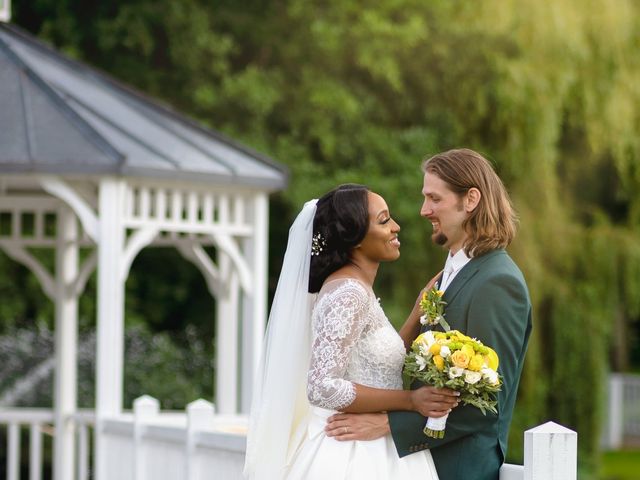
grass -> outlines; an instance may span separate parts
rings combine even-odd
[[[640,477],[640,450],[622,450],[618,451],[605,452],[602,457],[602,473],[600,477],[603,480],[638,480]]]

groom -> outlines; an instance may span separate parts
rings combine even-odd
[[[487,412],[486,417],[477,407],[460,405],[452,410],[448,418],[444,438],[435,440],[423,434],[426,418],[415,412],[395,411],[387,414],[351,415],[339,414],[341,426],[349,421],[349,431],[358,433],[360,440],[373,439],[390,432],[400,457],[426,449],[431,451],[440,480],[497,480],[506,455],[508,433],[531,327],[531,306],[527,287],[522,274],[505,250],[515,236],[516,221],[509,197],[501,181],[487,160],[473,150],[459,149],[435,155],[423,163],[424,176],[422,216],[428,219],[433,225],[432,241],[450,251],[438,286],[444,293],[446,319],[451,327],[479,340],[496,350],[500,360],[499,371],[503,378],[502,388],[498,395],[497,415]]]

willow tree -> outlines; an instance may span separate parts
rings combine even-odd
[[[640,317],[640,253],[640,195],[640,85],[638,4],[630,0],[593,0],[589,2],[520,0],[454,1],[383,0],[367,6],[356,0],[329,2],[317,0],[259,1],[138,0],[120,6],[97,1],[43,0],[35,3],[15,1],[18,21],[69,51],[291,166],[293,183],[281,199],[272,223],[274,276],[290,219],[304,200],[346,180],[365,183],[385,196],[402,228],[403,256],[398,262],[384,267],[377,287],[390,317],[399,324],[421,285],[442,266],[443,253],[430,245],[428,223],[419,218],[421,176],[419,166],[425,154],[464,145],[487,154],[511,191],[521,219],[520,234],[510,250],[527,277],[534,304],[534,329],[511,435],[510,459],[521,460],[522,430],[550,418],[579,431],[580,464],[585,476],[597,469],[597,449],[611,351],[618,366],[625,365],[627,332]]]

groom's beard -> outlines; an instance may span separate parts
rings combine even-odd
[[[436,245],[443,246],[447,243],[448,239],[446,235],[444,233],[440,232],[441,233],[433,234],[432,236],[432,240]]]

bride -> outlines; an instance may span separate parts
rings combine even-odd
[[[247,444],[244,476],[255,480],[396,479],[414,478],[437,480],[437,473],[428,449],[399,459],[390,434],[371,441],[353,441],[346,425],[338,435],[333,431],[330,437],[325,433],[326,419],[337,412],[363,413],[390,410],[415,410],[425,416],[440,417],[458,404],[455,393],[449,390],[426,387],[410,391],[402,389],[402,370],[406,347],[410,345],[419,327],[415,307],[399,335],[388,321],[372,289],[380,262],[396,260],[399,256],[398,224],[392,219],[384,199],[363,186],[350,184],[338,187],[317,200],[307,202],[290,229],[288,244],[269,319],[260,371],[255,384]]]

